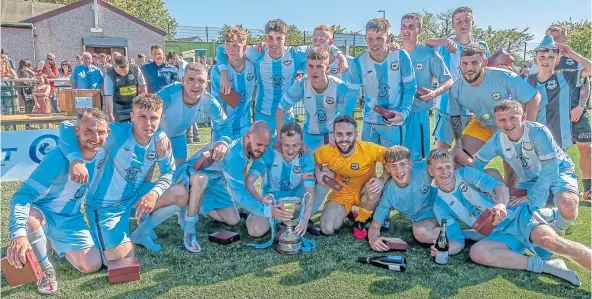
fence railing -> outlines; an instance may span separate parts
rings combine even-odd
[[[18,79],[2,79],[0,86],[1,108],[1,114],[5,115],[24,114],[32,114],[35,103],[34,94],[34,84],[37,80],[34,78],[20,78]],[[48,79],[48,81],[54,83],[55,91],[50,94],[50,99],[52,112],[59,113],[60,111],[57,99],[58,99],[57,95],[61,89],[71,89],[70,80],[66,78],[61,78],[57,79]]]

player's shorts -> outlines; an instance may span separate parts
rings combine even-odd
[[[309,152],[313,152],[320,147],[325,144],[325,134],[314,134],[304,133],[303,140],[304,144],[308,147]],[[333,132],[328,132],[327,135],[328,142],[334,141],[334,137]]]
[[[429,111],[424,111],[412,112],[407,118],[405,122],[405,136],[407,136],[404,140],[403,145],[410,150],[410,160],[420,160],[426,158],[430,150],[430,133],[429,135],[430,128]]]
[[[420,212],[414,215],[405,215],[405,218],[414,223],[418,222],[425,219],[432,218],[436,218],[435,214],[433,210],[433,206],[429,210],[423,211]],[[389,217],[390,211],[391,210],[387,211],[382,209],[378,209],[374,212],[374,216],[373,219],[377,221],[382,223],[383,222]]]
[[[509,247],[512,251],[523,255],[527,249],[534,253],[541,251],[536,249],[537,245],[530,241],[530,235],[533,229],[539,225],[549,225],[538,212],[536,207],[523,203],[515,210],[513,215],[509,215],[499,224],[495,227],[491,234],[483,240],[495,241],[504,244]]]
[[[470,136],[479,140],[486,142],[493,136],[496,131],[494,130],[481,125],[477,118],[473,118],[464,129],[462,132],[462,135]]]
[[[172,137],[170,139],[171,144],[174,158],[177,159],[186,159],[187,157],[187,137],[184,133],[183,135]]]
[[[551,184],[549,189],[554,196],[554,205],[558,204],[555,201],[557,197],[556,194],[560,192],[566,191],[579,195],[579,191],[578,178],[575,173],[570,171],[571,172],[563,172],[559,173],[559,177],[554,180]],[[541,208],[545,207],[548,198],[542,198],[532,199],[531,197],[531,204],[537,208]],[[519,182],[517,185],[518,188],[525,189],[529,189],[533,187],[536,181],[531,181],[527,182]]]
[[[269,126],[272,133],[272,134],[275,132],[276,128],[276,118],[275,114],[273,115],[266,115],[261,113],[255,109],[254,112],[254,120],[257,121],[265,121]],[[285,116],[284,123],[295,122],[295,118],[294,117],[293,112],[291,113],[286,113]],[[280,129],[279,127],[278,130]]]
[[[150,191],[154,187],[155,183],[151,182],[145,182],[136,193],[135,197],[128,200],[108,207],[94,208],[86,205],[86,212],[93,237],[100,250],[104,251],[124,243],[130,242],[130,236],[129,221],[132,213],[134,204]]]
[[[399,126],[390,126],[386,125],[372,124],[364,122],[362,126],[362,135],[361,139],[364,141],[370,142],[381,145],[386,147],[390,147],[396,145],[401,145],[404,139],[405,131],[405,125]]]
[[[450,119],[450,115],[436,111],[435,116],[435,126],[433,134],[436,140],[440,141],[450,146],[451,146],[455,139],[454,131],[451,124]],[[461,117],[462,127],[460,131],[463,131],[471,120],[474,118],[470,115],[463,115],[459,117]]]
[[[234,203],[227,189],[226,183],[222,175],[205,174],[208,176],[208,184],[203,195],[202,205],[199,212],[205,216],[211,211],[224,208],[233,207]],[[183,165],[177,168],[173,177],[173,183],[183,185],[188,192],[189,190],[190,176],[197,173],[191,166]]]
[[[43,215],[45,220],[44,229],[46,236],[50,241],[53,248],[58,254],[59,256],[63,256],[67,252],[80,250],[88,248],[96,247],[90,232],[84,219],[84,215],[80,212],[73,215],[61,215],[33,204],[32,207],[40,211]]]
[[[344,207],[346,215],[350,213],[353,207],[355,206],[359,208],[357,216],[355,220],[357,221],[364,222],[369,219],[373,212],[365,209],[361,207],[361,196],[359,193],[354,195],[350,194],[339,194],[333,190],[331,190],[327,197],[327,201],[331,200],[336,202]]]
[[[585,109],[580,118],[578,122],[572,123],[572,136],[575,142],[582,143],[587,143],[592,142],[592,129],[589,117],[588,109]]]

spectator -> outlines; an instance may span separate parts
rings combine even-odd
[[[106,53],[100,53],[97,61],[97,65],[100,69],[103,74],[107,73],[106,72],[111,66],[108,61],[108,55],[104,54]]]
[[[76,67],[71,75],[70,80],[73,84],[73,88],[78,89],[99,89],[103,81],[103,75],[100,69],[96,65],[91,64],[93,56],[90,53],[86,52],[82,54],[83,64]]]
[[[131,122],[130,115],[132,109],[133,99],[138,95],[146,93],[146,85],[143,74],[138,66],[129,64],[127,57],[119,55],[114,62],[114,67],[109,69],[105,75],[104,86],[104,92],[107,115],[110,122],[114,121],[119,122]]]
[[[99,55],[95,53],[92,53],[92,64],[96,66],[98,65],[98,63]],[[84,59],[83,62],[84,64]]]
[[[18,111],[18,106],[14,99],[15,97],[14,83],[10,81],[5,81],[8,79],[16,79],[17,75],[15,71],[11,68],[8,60],[2,59],[0,62],[0,69],[1,85],[0,94],[2,101],[2,114],[16,114]]]
[[[18,85],[17,94],[19,98],[19,107],[25,107],[25,113],[32,113],[32,109],[34,105],[33,92],[33,87],[32,89],[33,81],[29,82],[21,82],[14,85]],[[26,79],[35,77],[35,72],[32,68],[32,62],[28,59],[24,59],[19,62],[19,68],[17,73],[18,77]]]
[[[137,63],[140,67],[144,65],[146,62],[146,55],[143,53],[138,53],[137,55],[138,63]]]
[[[65,61],[65,60],[61,62],[61,66],[59,70],[59,77],[62,78],[70,78],[70,77],[72,73],[72,67],[69,61]]]
[[[136,65],[136,63],[134,59],[130,57],[128,59],[128,63],[131,65]]]
[[[520,70],[519,75],[520,77],[526,79],[526,76],[527,78],[529,74],[531,69],[531,63],[529,62],[525,62],[522,66]]]
[[[207,66],[208,64],[210,68],[214,66],[214,63],[212,58],[210,57],[208,57],[207,60]]]
[[[151,48],[151,53],[153,62],[142,65],[142,72],[144,73],[147,85],[148,93],[157,93],[163,87],[176,81],[180,81],[177,68],[167,63],[165,59],[163,48],[159,45],[153,45]]]
[[[59,72],[56,66],[55,55],[51,53],[48,53],[44,65],[43,69],[37,73],[44,75],[48,79],[55,79],[59,78]],[[56,90],[54,81],[49,81],[51,88],[51,104],[54,111],[59,112],[58,104],[55,95]]]
[[[111,55],[111,57],[112,61],[110,62],[113,66],[115,64],[115,60],[118,56],[122,56],[122,54],[118,52],[113,52]]]
[[[40,74],[36,76],[37,80],[34,89],[34,104],[33,113],[44,114],[51,113],[51,102],[50,104],[51,87],[47,78]]]
[[[172,65],[176,67],[178,71],[179,78],[182,78],[184,74],[185,66],[189,63],[184,60],[178,55],[173,52],[169,52],[167,55],[167,62]]]
[[[76,66],[80,65],[84,62],[82,62],[82,58],[81,55],[77,55],[75,59],[76,61]]]
[[[6,60],[14,71],[16,68],[15,62],[8,56],[8,52],[3,49],[1,49],[0,52],[0,56],[2,60]]]

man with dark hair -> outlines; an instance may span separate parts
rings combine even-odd
[[[139,67],[135,65],[130,65],[126,56],[119,56],[115,58],[113,67],[106,72],[104,83],[104,94],[107,114],[110,122],[114,121],[119,122],[130,122],[133,100],[137,95],[146,93],[146,85],[144,77]]]
[[[320,147],[314,154],[316,164],[315,169],[315,174],[318,184],[329,187],[323,180],[324,175],[333,179],[341,186],[341,190],[331,189],[321,215],[321,229],[324,234],[330,235],[336,232],[342,225],[344,220],[351,211],[354,222],[353,234],[356,239],[365,239],[367,235],[366,224],[380,200],[381,193],[385,183],[390,176],[388,172],[384,171],[382,177],[376,177],[376,162],[384,163],[384,154],[387,148],[370,142],[358,141],[357,122],[350,116],[340,116],[334,120],[334,133],[335,146],[327,144]],[[353,207],[358,208],[357,212],[353,211]]]
[[[153,45],[151,48],[151,53],[153,61],[150,63],[140,64],[146,80],[148,93],[152,93],[154,94],[160,91],[163,87],[176,81],[180,81],[177,68],[174,66],[166,62],[163,48],[159,45]]]
[[[137,65],[142,66],[146,63],[146,55],[143,53],[138,53],[137,56]]]

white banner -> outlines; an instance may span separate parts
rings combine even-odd
[[[45,130],[4,131],[1,132],[1,145],[2,149],[0,167],[1,165],[1,181],[11,181],[27,179],[43,158],[45,154],[57,146],[58,138],[58,129],[47,129]]]

